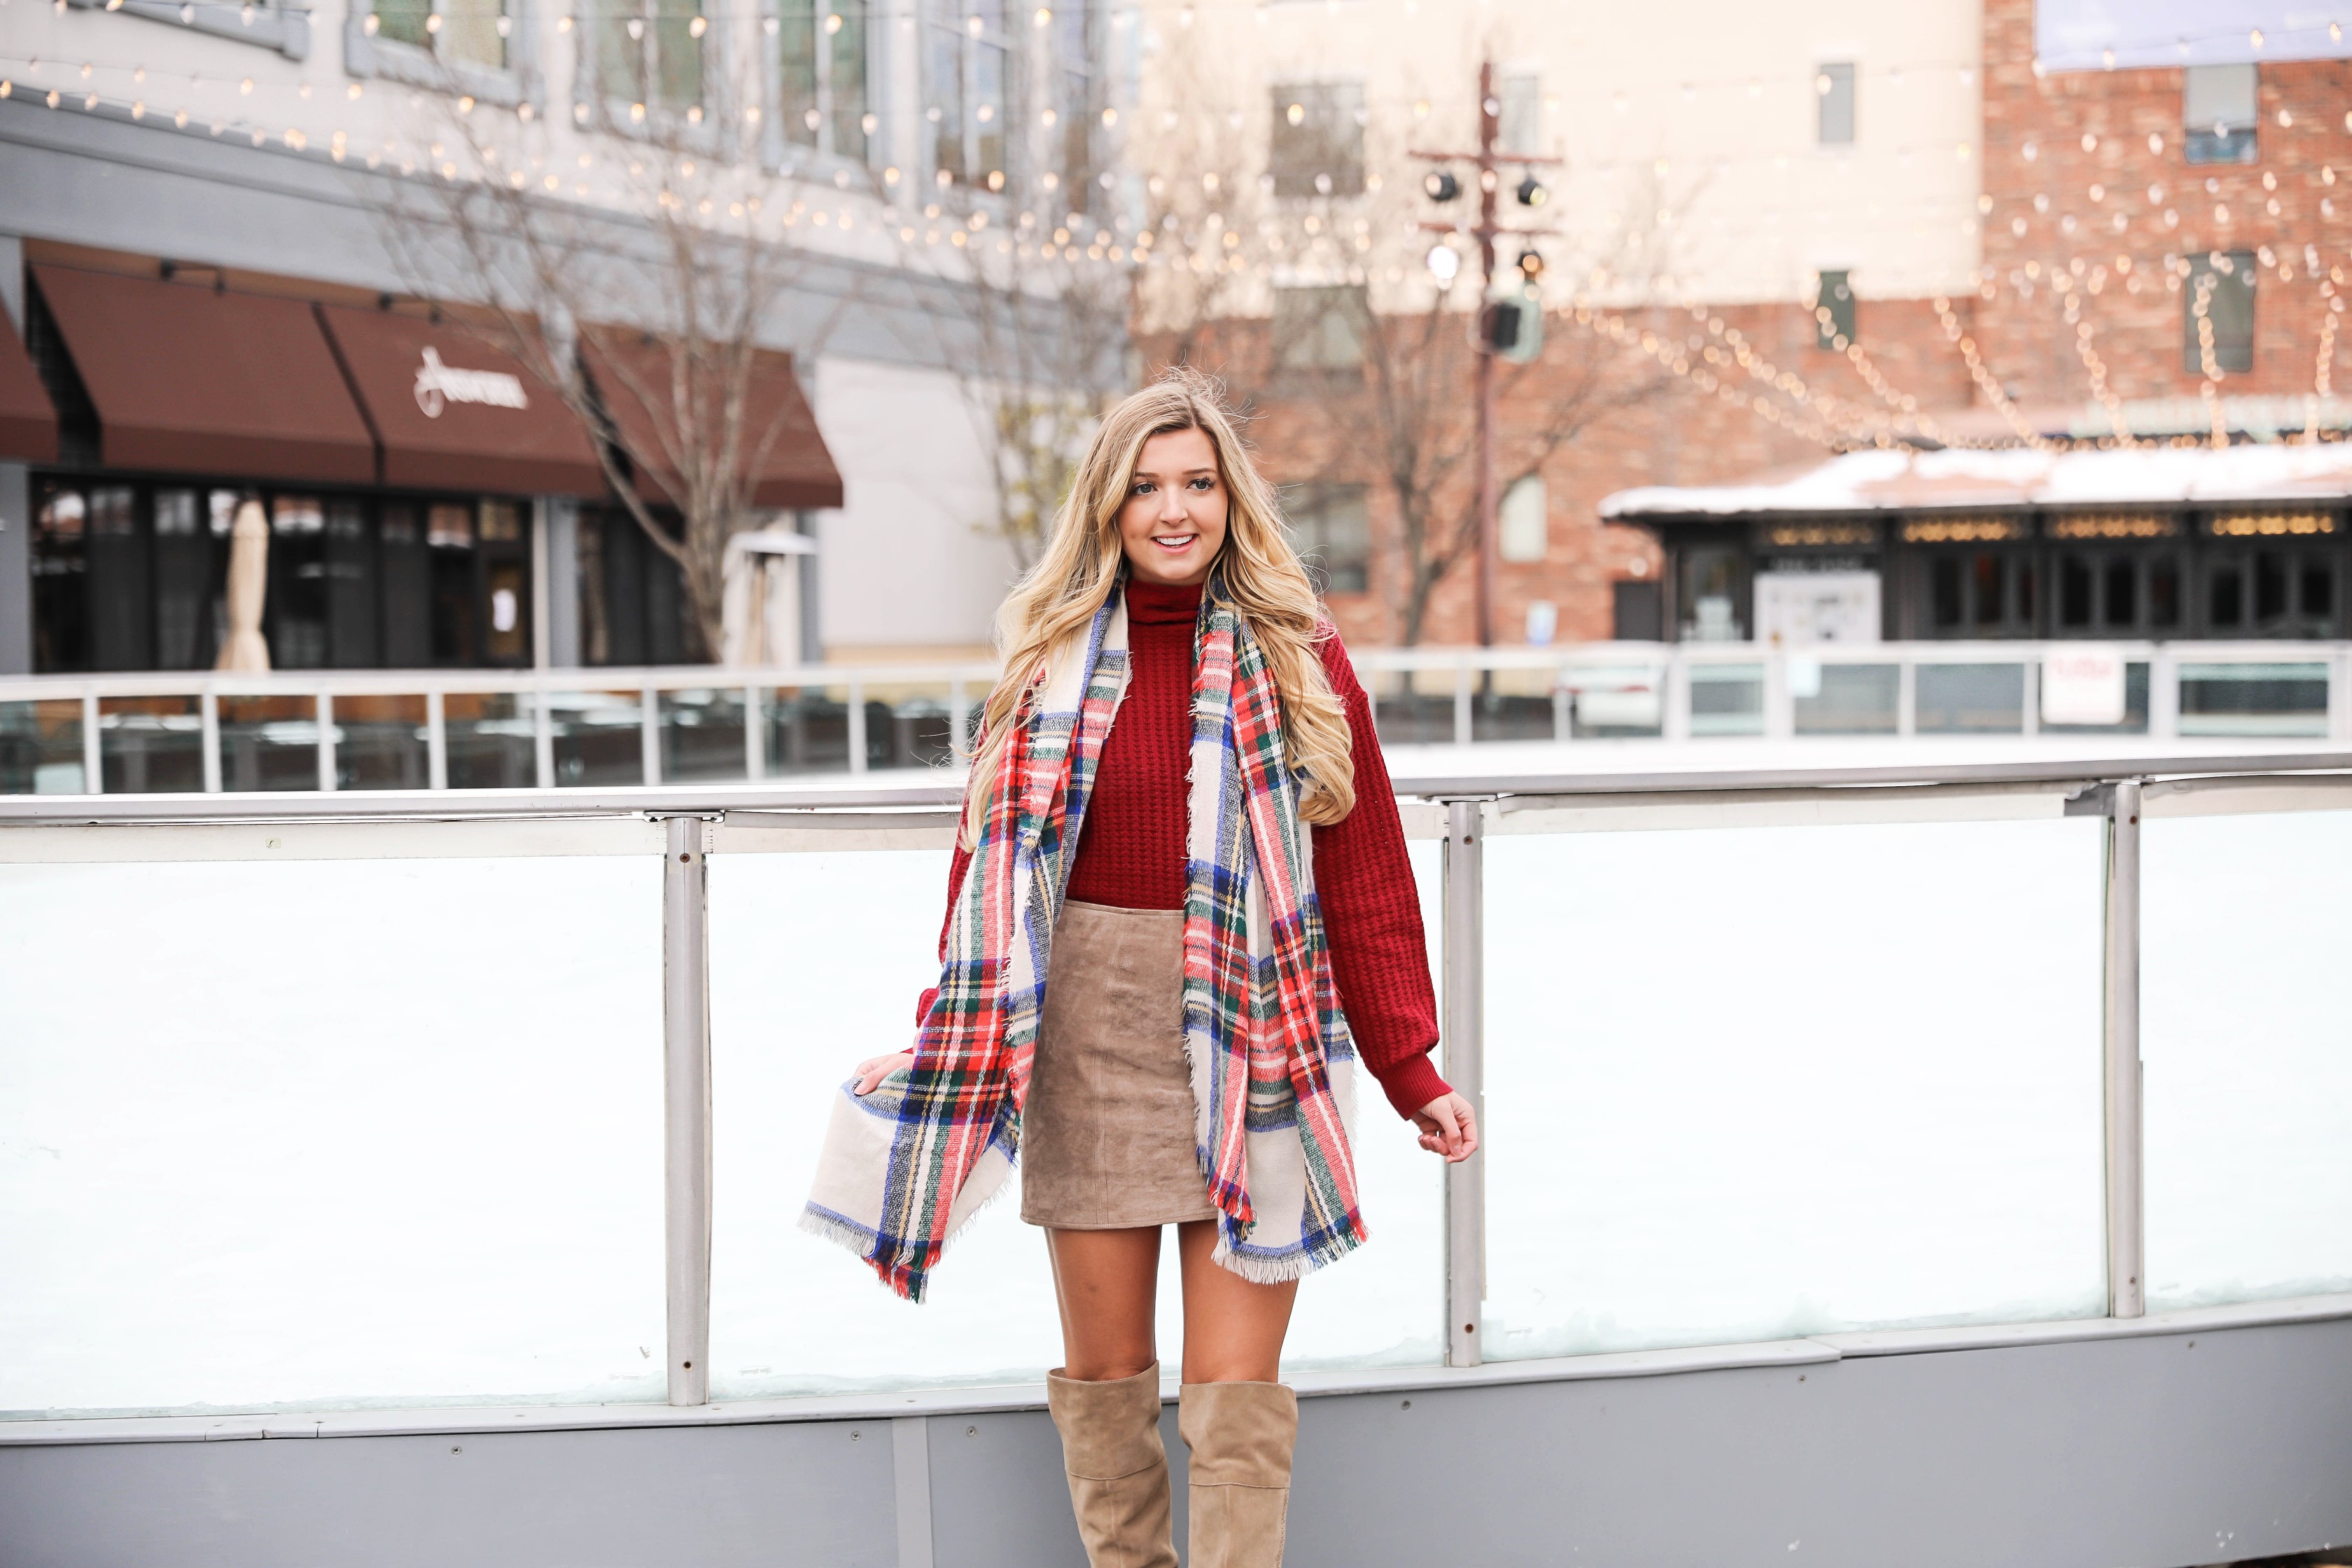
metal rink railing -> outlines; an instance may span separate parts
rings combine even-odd
[[[796,1220],[831,1100],[855,1059],[904,1045],[930,969],[954,816],[949,790],[803,796],[560,794],[210,797],[0,805],[0,984],[15,1016],[0,1047],[0,1314],[19,1351],[0,1372],[0,1412],[33,1418],[412,1405],[704,1403],[1033,1378],[1054,1361],[1055,1319],[1042,1250],[1009,1215],[985,1215],[949,1254],[929,1306],[908,1308]],[[1481,1110],[1486,1151],[1441,1168],[1360,1080],[1355,1147],[1373,1244],[1307,1282],[1291,1340],[1297,1367],[1459,1366],[1940,1324],[2078,1321],[2352,1289],[2352,1183],[2332,1131],[2352,1108],[2352,1054],[2331,958],[2352,934],[2352,755],[1550,779],[1403,779],[1402,805],[1443,997],[1442,1070]]]
[[[994,668],[977,663],[937,666],[296,673],[256,677],[194,674],[0,679],[0,794],[180,793],[591,788],[769,782],[950,766],[967,744]],[[2339,643],[2109,644],[2125,670],[2121,718],[2107,725],[2046,721],[2042,691],[2046,663],[2084,644],[1941,642],[1780,648],[1747,644],[1603,644],[1517,649],[1364,649],[1354,657],[1390,746],[1756,738],[2103,735],[2121,739],[2260,737],[2352,742],[2352,645]]]

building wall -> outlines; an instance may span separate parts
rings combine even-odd
[[[2226,376],[2224,395],[2302,395],[2315,391],[2322,318],[2336,312],[2352,237],[2352,60],[2261,62],[2256,163],[2191,165],[2185,157],[2181,68],[2039,72],[2034,66],[2032,0],[1985,0],[1985,269],[1978,313],[1990,364],[2021,402],[2084,404],[2094,397],[2077,330],[2084,324],[2116,395],[2127,399],[2199,396],[2204,378],[2183,366],[2183,281],[2171,261],[2216,250],[2257,252],[2256,344],[2252,373]]]

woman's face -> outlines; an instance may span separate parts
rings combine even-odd
[[[1230,499],[1213,444],[1206,433],[1197,428],[1159,433],[1145,441],[1118,519],[1124,552],[1135,578],[1154,584],[1188,584],[1204,581],[1226,538]]]

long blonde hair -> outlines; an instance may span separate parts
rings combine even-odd
[[[1301,787],[1299,816],[1311,824],[1334,825],[1349,814],[1355,800],[1349,721],[1328,682],[1316,646],[1325,617],[1313,584],[1282,527],[1275,495],[1254,466],[1213,381],[1181,367],[1119,402],[1097,427],[1058,512],[1044,554],[1012,589],[998,614],[996,639],[1003,668],[984,706],[979,747],[972,758],[962,830],[966,846],[976,846],[993,779],[1042,663],[1063,641],[1082,636],[1117,582],[1124,552],[1118,522],[1144,444],[1153,436],[1189,429],[1206,434],[1215,450],[1229,499],[1226,539],[1214,568],[1262,650],[1276,679],[1283,708],[1286,761]]]

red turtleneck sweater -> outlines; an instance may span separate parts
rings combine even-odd
[[[1407,1116],[1450,1091],[1427,1056],[1439,1035],[1418,895],[1368,699],[1335,631],[1318,646],[1325,669],[1351,728],[1356,805],[1342,823],[1313,828],[1315,886],[1326,930],[1334,982],[1360,1057],[1401,1115]],[[1130,582],[1127,586],[1131,674],[1100,760],[1066,897],[1078,900],[1133,909],[1182,909],[1186,894],[1187,797],[1193,640],[1201,588]],[[960,847],[951,866],[949,893],[950,910],[970,858]],[[917,1013],[927,1014],[933,993],[926,992]]]

